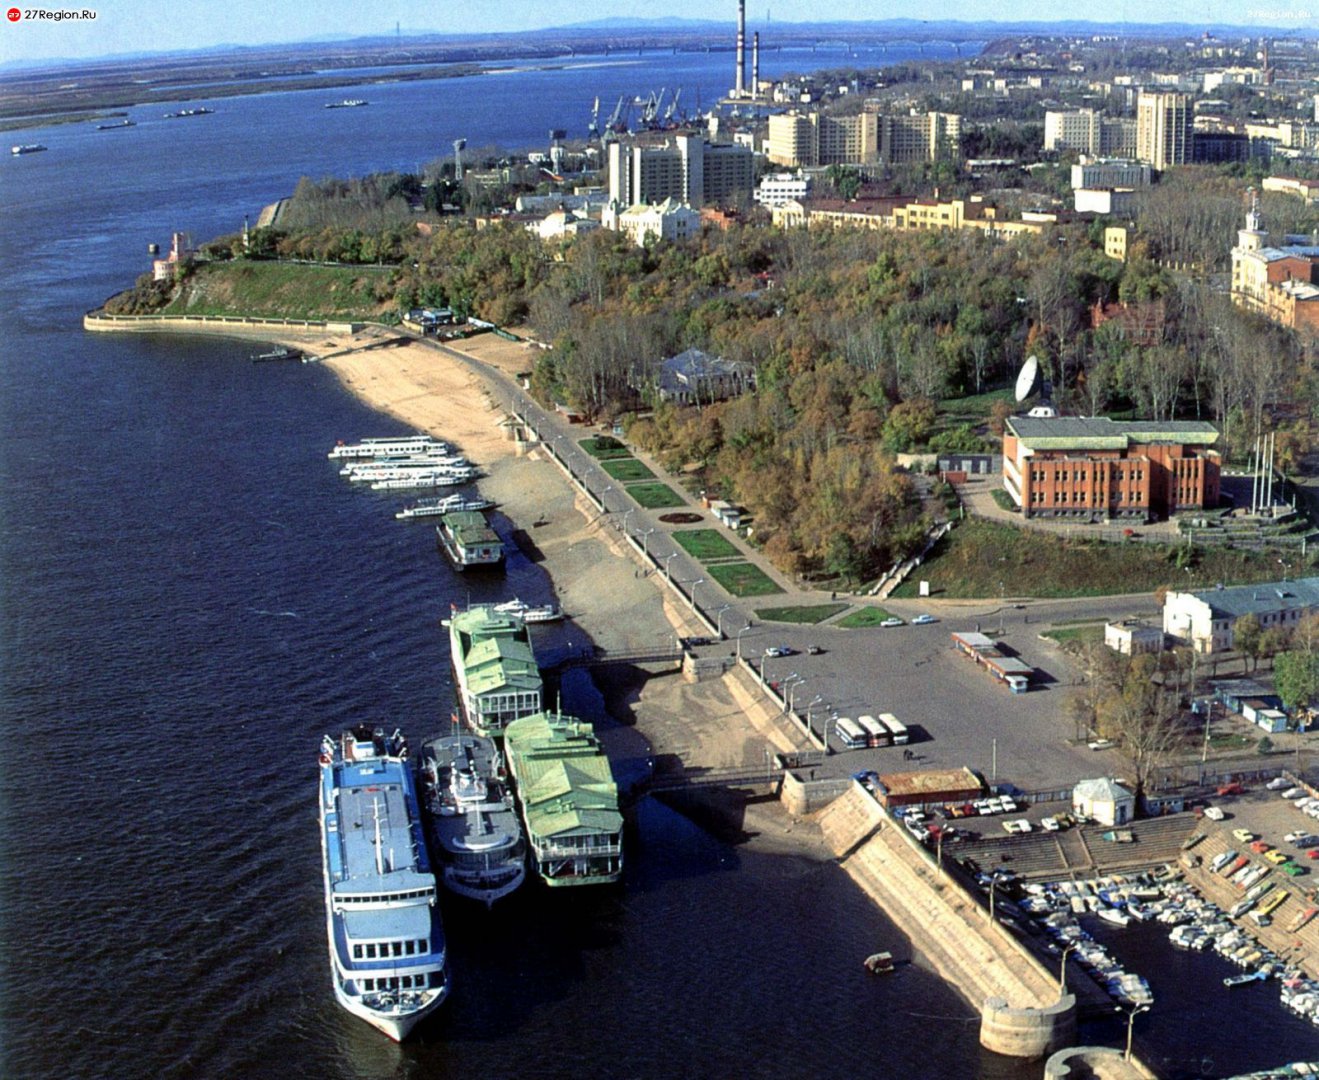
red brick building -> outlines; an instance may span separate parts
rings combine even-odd
[[[1220,436],[1215,426],[1205,421],[1116,422],[1106,418],[1052,417],[1010,417],[1005,423],[1002,483],[1024,516],[1061,516],[1096,521],[1115,519],[1156,520],[1181,512],[1216,507],[1219,499],[1219,454],[1212,448]]]

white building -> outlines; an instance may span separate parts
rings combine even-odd
[[[1103,825],[1116,826],[1129,823],[1134,818],[1135,799],[1133,794],[1110,778],[1098,778],[1079,782],[1074,788],[1072,801],[1074,813]]]
[[[614,141],[608,147],[609,198],[626,206],[655,203],[674,198],[692,206],[725,205],[750,196],[754,186],[754,161],[751,149],[742,145],[709,143],[699,136],[678,135],[660,144]]]
[[[1093,109],[1046,111],[1043,150],[1050,151],[1073,149],[1091,154],[1100,152],[1101,132],[1101,114]]]
[[[642,247],[649,241],[661,242],[686,239],[697,234],[700,228],[700,214],[689,206],[671,198],[657,205],[650,206],[638,205],[613,215],[613,223],[606,219],[605,223],[628,235],[635,244]]]
[[[1137,101],[1137,146],[1136,157],[1159,170],[1190,162],[1192,150],[1192,134],[1193,112],[1189,95],[1175,92],[1141,92]]]
[[[1106,646],[1118,652],[1128,656],[1160,652],[1164,649],[1164,633],[1160,627],[1148,625],[1139,621],[1127,620],[1120,622],[1111,622],[1106,624],[1104,641]]]
[[[1166,634],[1203,654],[1234,649],[1234,628],[1238,619],[1247,614],[1255,615],[1263,630],[1278,628],[1291,630],[1306,616],[1319,610],[1319,576],[1289,581],[1236,586],[1195,592],[1168,592],[1163,609],[1163,629]]]
[[[1135,207],[1135,192],[1129,188],[1100,188],[1096,189],[1078,189],[1074,191],[1074,208],[1077,213],[1088,212],[1106,215],[1118,215],[1130,213]]]
[[[764,177],[754,194],[755,202],[763,206],[772,207],[794,200],[801,200],[809,195],[812,185],[810,178],[800,173],[778,173]]]
[[[1126,159],[1088,159],[1071,166],[1071,185],[1072,189],[1135,188],[1148,187],[1151,183],[1151,169],[1148,164]]]
[[[580,212],[560,210],[549,214],[539,222],[527,225],[528,230],[537,233],[541,239],[546,241],[584,234],[600,228],[600,222],[591,218]]]

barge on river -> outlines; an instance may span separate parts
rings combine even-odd
[[[617,788],[609,763],[590,724],[571,717],[543,712],[511,722],[505,730],[505,746],[537,871],[549,887],[574,886],[616,882],[621,875],[623,862],[622,840],[623,818],[619,809]]]
[[[319,807],[328,947],[335,995],[342,1007],[396,1040],[404,1039],[418,1022],[440,1005],[449,991],[445,941],[437,899],[437,887],[426,850],[412,770],[403,738],[397,731],[386,737],[382,730],[359,727],[342,735],[338,743],[326,735],[321,745]]]
[[[436,529],[438,547],[449,559],[456,569],[462,571],[474,566],[487,566],[492,567],[502,565],[505,556],[503,543],[487,522],[484,514],[478,511],[457,511],[443,515]]]
[[[501,612],[488,605],[479,605],[462,612],[454,607],[447,622],[456,687],[462,717],[473,730],[483,736],[501,738],[507,725],[516,719],[538,713],[542,708],[543,684],[525,621],[515,615]]]

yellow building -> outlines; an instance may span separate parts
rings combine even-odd
[[[1120,261],[1125,261],[1127,257],[1128,235],[1129,230],[1125,227],[1118,226],[1116,227],[1106,227],[1104,233],[1104,252],[1107,257]]]

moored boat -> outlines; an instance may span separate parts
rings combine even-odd
[[[445,941],[437,900],[437,888],[425,846],[412,770],[402,736],[360,726],[335,741],[326,735],[321,744],[319,808],[328,947],[335,996],[342,1007],[399,1041],[446,998],[449,988]]]
[[[44,151],[48,149],[44,144],[20,144],[11,146],[11,154],[16,155],[21,155],[34,153]]]
[[[348,458],[373,458],[392,454],[411,453],[421,448],[443,446],[447,448],[448,444],[426,434],[416,434],[409,436],[381,437],[364,438],[355,443],[340,442],[328,452],[327,457],[331,459]]]
[[[346,99],[341,101],[326,104],[325,108],[329,109],[352,108],[365,106],[370,103],[364,99]]]
[[[502,756],[492,740],[466,732],[432,739],[422,747],[422,769],[429,836],[434,854],[442,865],[441,881],[451,892],[490,904],[514,891],[525,879],[525,844]]]
[[[498,535],[488,524],[483,514],[477,511],[458,511],[445,514],[436,529],[438,547],[459,571],[475,566],[497,567],[504,562],[504,546]]]
[[[549,887],[574,886],[615,882],[621,877],[623,861],[622,839],[623,819],[618,807],[618,792],[610,767],[590,724],[567,716],[542,712],[510,722],[504,731],[505,746],[537,872]]]
[[[418,500],[417,502],[395,513],[395,518],[399,520],[409,520],[428,517],[437,517],[454,511],[477,511],[492,508],[495,504],[492,500],[479,496],[466,496],[456,493],[448,496]]]
[[[453,608],[447,622],[456,689],[463,720],[480,735],[501,738],[507,724],[515,719],[537,713],[542,709],[543,685],[526,625],[519,617],[498,612],[488,605],[478,605],[463,612]]]
[[[531,605],[515,597],[513,600],[494,605],[494,610],[503,613],[516,615],[527,623],[541,623],[559,620],[563,618],[562,609],[555,603],[548,603],[540,605]]]

